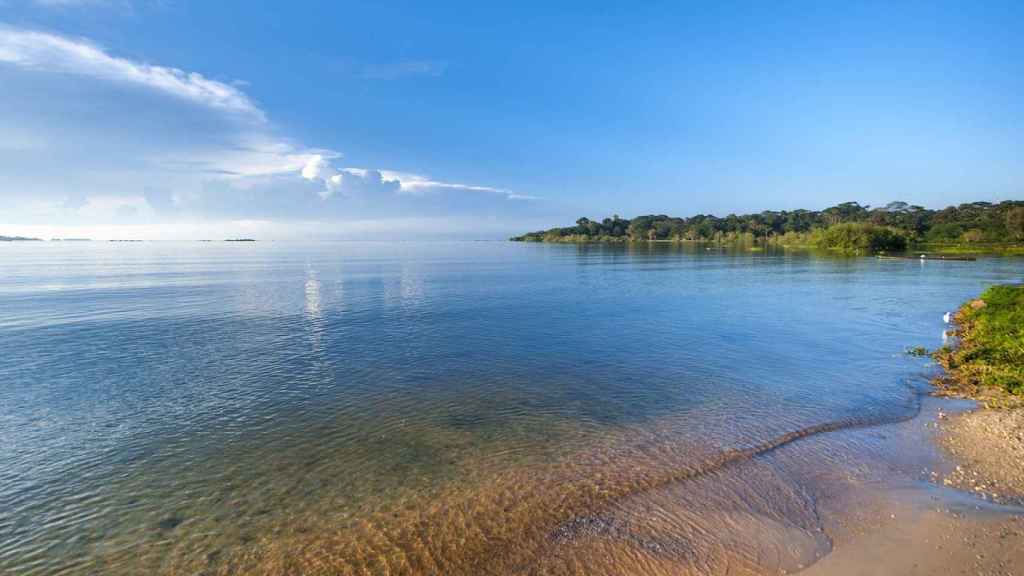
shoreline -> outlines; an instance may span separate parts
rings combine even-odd
[[[949,467],[943,474],[932,473],[932,484],[946,496],[934,496],[920,504],[920,492],[893,495],[893,522],[865,521],[847,542],[838,541],[832,552],[800,573],[810,575],[835,575],[965,573],[1012,575],[1024,562],[1024,547],[1019,546],[1024,533],[1024,400],[1019,393],[1014,356],[991,352],[1009,341],[1012,348],[1021,345],[1015,326],[1021,301],[1015,293],[1024,289],[1020,285],[990,288],[982,296],[963,305],[954,318],[957,346],[937,351],[934,356],[945,372],[933,380],[933,396],[940,400],[964,399],[975,403],[971,409],[946,411],[941,404],[923,425],[932,429],[933,448]]]
[[[833,548],[815,562],[795,572],[805,576],[893,576],[943,574],[983,574],[991,576],[1017,576],[1024,561],[1024,502],[1006,491],[1011,482],[993,484],[981,470],[990,464],[1003,471],[1014,468],[1010,457],[1000,461],[974,460],[974,450],[1002,437],[995,431],[1003,428],[983,422],[989,418],[1015,414],[1018,423],[1024,412],[987,409],[980,405],[964,407],[961,399],[931,393],[927,408],[914,420],[885,426],[889,431],[883,434],[904,435],[911,442],[920,442],[917,456],[928,462],[918,481],[906,480],[876,490],[864,485],[864,500],[847,502],[836,510],[829,533]],[[957,441],[955,452],[949,448],[954,437]]]
[[[933,408],[920,415],[916,426],[923,428],[932,443],[922,452],[934,452],[938,460],[926,484],[885,488],[877,502],[865,511],[847,510],[851,515],[834,535],[832,551],[797,573],[806,576],[851,576],[957,574],[983,574],[991,576],[1016,576],[1024,562],[1024,507],[1018,493],[1008,492],[1011,481],[992,483],[987,474],[999,475],[1015,467],[1007,464],[1014,459],[990,460],[983,455],[992,454],[990,443],[1002,438],[1003,423],[991,424],[987,420],[1013,414],[1016,424],[1024,419],[1024,410],[989,410],[980,405],[964,409],[949,403],[958,401],[948,396],[932,395]]]
[[[751,250],[762,250],[766,247],[799,250],[814,250],[824,252],[837,251],[811,244],[782,242],[771,237],[766,241],[760,238],[751,240],[679,239],[648,239],[623,237],[588,239],[566,238],[549,240],[545,239],[528,239],[521,237],[513,237],[508,241],[529,244],[582,245],[667,245],[735,247]],[[924,244],[910,244],[905,250],[892,253],[891,256],[919,258],[920,254],[924,253],[936,259],[942,259],[951,260],[950,256],[1024,256],[1024,244],[1013,243],[988,245],[984,244]],[[860,256],[872,256],[874,253]]]
[[[1024,365],[1024,334],[1020,327],[1024,318],[1024,284],[992,286],[979,297],[962,305],[953,317],[955,345],[937,350],[933,356],[945,372],[932,382],[940,395],[968,398],[977,402],[977,407],[970,412],[944,420],[938,442],[947,454],[960,462],[955,475],[947,480],[947,484],[1002,502],[1024,502]]]
[[[512,237],[512,241],[549,242],[597,242],[674,241],[768,243],[791,247],[815,247],[853,255],[900,253],[910,250],[946,253],[996,252],[1010,254],[1024,254],[1024,201],[1005,201],[998,204],[978,202],[937,210],[895,202],[882,207],[863,206],[856,202],[846,202],[820,210],[770,210],[754,213],[720,217],[713,214],[697,214],[686,217],[650,214],[623,219],[618,214],[597,221],[582,216],[572,225],[528,232]]]

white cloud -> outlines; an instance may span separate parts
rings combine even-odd
[[[155,156],[152,160],[168,168],[189,171],[200,171],[207,174],[238,180],[251,177],[259,177],[290,173],[300,173],[311,160],[318,157],[336,157],[341,155],[328,150],[305,149],[284,139],[250,129],[241,131],[233,136],[235,144],[231,146],[199,147],[195,150]],[[235,182],[240,187],[245,187],[245,182]]]
[[[426,176],[411,173],[382,170],[382,174],[385,179],[398,181],[400,185],[400,192],[414,194],[424,194],[431,191],[444,190],[453,190],[489,193],[499,195],[511,200],[539,200],[539,197],[515,193],[508,190],[494,187],[447,182],[434,180]]]
[[[2,26],[0,30],[0,61],[28,69],[81,75],[105,80],[142,86],[213,108],[249,115],[260,121],[266,120],[263,112],[243,93],[233,86],[209,79],[198,73],[167,67],[139,63],[109,55],[100,48],[86,41],[69,39],[44,32],[18,30]]]
[[[326,199],[341,189],[344,179],[344,174],[330,165],[329,161],[321,154],[314,154],[308,158],[301,171],[301,176],[307,180],[323,182],[325,187],[320,193],[321,198]]]
[[[400,191],[401,184],[398,179],[384,176],[382,171],[369,169],[347,168],[338,169],[332,166],[323,156],[318,154],[313,156],[302,169],[302,176],[308,180],[322,182],[325,188],[318,193],[320,197],[326,199],[339,192],[346,195],[362,192],[369,193],[392,193]]]
[[[331,167],[326,159],[321,155],[318,154],[311,157],[306,163],[301,172],[302,177],[311,180],[319,180],[331,177],[337,172]]]
[[[485,186],[479,186],[456,183],[452,183],[433,180],[426,176],[411,173],[383,170],[382,173],[385,179],[399,181],[401,184],[401,191],[408,193],[422,193],[432,189],[450,189],[507,194],[507,191],[496,188]]]
[[[104,82],[140,87],[159,94],[170,96],[226,116],[227,123],[218,128],[228,132],[211,136],[210,141],[199,138],[188,138],[190,146],[151,151],[139,151],[144,157],[139,159],[159,166],[175,174],[190,174],[205,178],[237,179],[299,172],[309,160],[317,155],[333,158],[341,155],[330,151],[308,149],[272,133],[266,121],[266,115],[240,88],[244,83],[234,82],[230,84],[208,79],[201,74],[168,67],[145,64],[113,56],[88,41],[71,39],[44,32],[19,30],[0,25],[0,65],[8,64],[28,71],[78,75]],[[0,138],[5,147],[27,147],[32,141],[20,138]]]
[[[246,216],[300,217],[321,212],[358,217],[348,206],[359,208],[361,214],[397,213],[437,213],[506,200],[522,200],[533,198],[495,187],[439,180],[414,172],[339,166],[340,152],[305,146],[276,134],[264,113],[244,91],[242,82],[223,83],[194,72],[138,62],[112,55],[88,41],[0,25],[0,79],[9,90],[0,94],[0,103],[18,108],[0,119],[0,149],[17,152],[0,158],[0,183],[11,189],[25,190],[30,196],[0,198],[0,214],[29,216],[40,211],[23,209],[25,198],[44,196],[62,201],[71,198],[60,210],[67,221],[122,222],[214,214],[221,218]],[[142,89],[117,95],[116,107],[89,107],[87,117],[77,115],[67,121],[61,105],[78,106],[60,98],[109,98],[109,85]],[[108,117],[111,108],[130,115],[131,123]],[[336,196],[346,197],[346,203],[327,208],[320,204]],[[35,100],[41,86],[53,97]],[[43,170],[57,162],[62,166],[60,173]],[[170,97],[154,106],[153,95]],[[306,182],[314,182],[322,188],[316,194]],[[77,90],[62,92],[63,86],[75,86]],[[183,118],[189,121],[168,122],[168,118]],[[82,78],[68,83],[69,74]]]
[[[309,157],[301,172],[302,177],[310,181],[323,182],[324,188],[319,195],[323,198],[327,198],[338,192],[346,192],[346,181],[358,179],[363,186],[382,186],[400,193],[420,194],[443,189],[491,193],[504,195],[510,199],[525,199],[525,196],[512,194],[507,191],[491,187],[437,181],[422,175],[406,172],[349,167],[337,168],[331,165],[329,158],[321,154],[315,154]]]
[[[261,241],[275,240],[334,239],[358,240],[373,239],[409,239],[436,238],[439,230],[452,239],[506,238],[513,233],[550,227],[557,221],[549,218],[536,220],[482,219],[476,216],[364,218],[344,221],[340,226],[337,220],[303,219],[286,222],[258,219],[199,219],[186,222],[136,224],[128,222],[67,225],[42,224],[38,225],[10,224],[0,223],[4,234],[43,238],[89,238],[100,241],[111,239],[175,240],[221,239],[244,237],[256,238]]]

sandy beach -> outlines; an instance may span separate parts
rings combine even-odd
[[[886,495],[892,511],[888,522],[883,515],[860,515],[852,528],[833,539],[833,551],[804,573],[848,576],[875,574],[976,574],[1009,575],[1024,574],[1024,455],[1024,408],[1019,394],[1012,393],[1015,373],[1020,367],[1014,356],[1019,352],[1019,321],[1014,319],[1018,305],[1004,295],[1018,287],[1003,287],[990,290],[993,301],[972,300],[955,315],[957,346],[940,350],[936,355],[945,372],[934,380],[936,396],[973,399],[975,407],[963,412],[940,407],[925,426],[933,431],[930,436],[941,452],[936,456],[947,464],[941,472],[931,472],[937,495],[922,502],[920,492],[900,497],[898,493]],[[992,301],[1002,308],[990,315]]]
[[[833,552],[801,573],[810,576],[854,576],[960,574],[984,574],[994,576],[1020,575],[1024,569],[1024,516],[1007,517],[966,504],[959,509],[945,508],[922,509],[911,506],[896,508],[895,517],[871,527],[850,541],[837,541]]]
[[[840,576],[955,574],[980,574],[1003,576],[1024,574],[1024,508],[1020,507],[1024,486],[1024,471],[1021,466],[1024,456],[1024,410],[995,410],[982,408],[954,414],[940,408],[936,414],[924,416],[932,421],[925,423],[946,462],[946,469],[932,476],[933,488],[926,491],[916,487],[887,492],[881,500],[854,513],[832,530],[833,550],[800,574]]]
[[[1024,502],[1024,409],[1004,410],[982,409],[944,419],[938,440],[943,449],[959,464],[954,472],[945,479],[948,484],[963,490],[973,492],[982,497],[1002,502]]]

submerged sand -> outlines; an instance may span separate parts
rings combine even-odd
[[[462,498],[440,495],[427,516],[420,505],[383,514],[350,529],[301,531],[275,534],[261,543],[255,556],[232,558],[207,574],[437,574],[618,575],[670,576],[727,574],[743,576],[796,573],[838,575],[973,574],[1024,575],[1024,509],[998,504],[945,486],[943,480],[956,470],[931,440],[954,400],[926,399],[921,417],[887,425],[844,429],[809,435],[758,455],[735,460],[707,472],[663,480],[656,476],[637,476],[638,470],[657,470],[653,460],[634,449],[604,453],[603,477],[582,488],[579,482],[559,483],[560,478],[493,480],[492,491],[477,487]],[[541,491],[537,486],[547,486],[543,503],[530,498]],[[614,465],[628,460],[629,471]],[[402,521],[415,511],[416,519]]]

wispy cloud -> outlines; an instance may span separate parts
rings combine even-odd
[[[114,55],[94,43],[41,31],[17,29],[0,24],[0,69],[8,80],[36,74],[59,86],[72,76],[88,80],[93,85],[118,85],[168,97],[162,112],[144,94],[141,107],[137,95],[121,94],[124,103],[135,102],[135,122],[123,127],[114,118],[87,125],[77,118],[70,124],[12,124],[0,130],[0,149],[35,155],[35,163],[47,164],[54,154],[64,154],[66,173],[52,180],[52,202],[44,208],[67,216],[104,221],[140,219],[158,220],[165,211],[216,209],[218,214],[243,213],[315,213],[318,204],[335,196],[350,198],[366,213],[388,207],[407,206],[410,210],[435,211],[461,204],[480,205],[479,201],[464,202],[456,193],[481,193],[497,201],[534,199],[499,187],[436,179],[417,172],[342,166],[342,154],[332,149],[311,147],[279,135],[267,118],[267,114],[244,91],[246,84],[240,81],[216,81],[196,72],[141,62]],[[408,62],[387,73],[441,74],[443,65]],[[166,130],[155,140],[145,117],[156,118],[154,125]],[[165,117],[183,115],[192,121],[167,126]],[[39,190],[42,179],[25,170],[24,178]],[[161,194],[140,196],[138,190],[161,189]],[[67,192],[68,177],[78,182],[74,192]],[[48,113],[30,118],[58,118],[60,114]],[[307,182],[317,183],[321,189],[316,194]],[[288,203],[309,204],[304,211]],[[96,145],[83,149],[80,142],[91,142]],[[76,140],[62,136],[73,130]],[[336,202],[332,214],[342,210]],[[57,99],[42,104],[59,104]],[[23,95],[30,99],[31,89]]]
[[[49,7],[68,7],[91,6],[100,6],[109,4],[108,0],[32,0],[32,3],[40,6]]]
[[[172,0],[0,0],[0,6],[14,2],[19,2],[34,6],[41,10],[62,11],[69,11],[78,10],[82,11],[93,10],[103,10],[112,11],[124,14],[134,14],[141,10],[166,8]]]
[[[260,121],[265,121],[265,115],[245,94],[232,85],[209,79],[196,72],[186,72],[180,69],[134,62],[127,59],[111,56],[99,47],[84,40],[74,40],[44,32],[19,30],[0,26],[0,61],[33,70],[64,73],[141,86],[213,108],[248,115]]]
[[[364,65],[359,69],[358,76],[365,79],[376,80],[393,80],[402,78],[419,76],[432,77],[441,77],[448,68],[448,62],[439,60],[402,60],[397,62],[381,64],[370,64]]]
[[[538,199],[531,196],[519,195],[503,189],[492,187],[434,180],[427,176],[408,172],[350,167],[337,168],[332,165],[329,158],[321,154],[316,154],[308,159],[301,172],[303,178],[312,181],[322,182],[324,187],[319,196],[327,198],[338,192],[345,193],[346,183],[354,178],[361,180],[363,185],[370,183],[390,189],[400,193],[422,195],[432,191],[449,190],[490,193],[504,196],[509,199]]]
[[[487,192],[504,194],[508,191],[486,186],[480,186],[446,182],[433,180],[426,176],[406,172],[388,171],[381,171],[386,179],[401,181],[401,191],[407,193],[422,193],[434,189],[454,189],[470,191]]]

